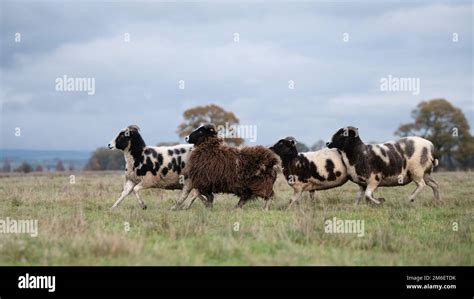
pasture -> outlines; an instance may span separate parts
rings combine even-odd
[[[414,184],[393,188],[378,188],[376,197],[385,197],[386,202],[379,206],[367,205],[363,199],[357,208],[353,203],[358,187],[350,181],[340,188],[319,192],[319,197],[313,202],[305,192],[302,202],[291,210],[284,210],[293,192],[280,175],[275,186],[276,198],[270,212],[262,211],[263,200],[251,201],[241,211],[233,208],[239,199],[230,195],[217,195],[212,209],[208,209],[197,199],[190,210],[174,211],[169,210],[180,192],[152,189],[140,191],[141,197],[149,207],[142,211],[132,193],[117,209],[110,211],[110,207],[120,194],[123,180],[121,172],[75,172],[75,184],[70,183],[70,172],[1,176],[0,181],[0,219],[38,219],[38,237],[32,237],[27,234],[0,234],[0,265],[7,265],[474,265],[473,231],[474,209],[474,172],[434,173],[433,177],[439,182],[443,203],[436,202],[428,186],[421,192],[414,203],[407,202],[408,195],[416,188]],[[329,234],[324,232],[324,219],[344,219],[365,220],[365,232],[363,238],[353,234]]]

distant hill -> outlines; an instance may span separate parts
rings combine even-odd
[[[76,170],[82,170],[86,164],[91,154],[91,151],[82,151],[60,150],[34,150],[12,149],[0,149],[0,167],[3,167],[4,161],[8,160],[13,168],[17,167],[20,164],[25,161],[34,166],[38,165],[42,165],[46,171],[49,169],[54,170],[58,160],[62,160],[67,169],[71,164]]]

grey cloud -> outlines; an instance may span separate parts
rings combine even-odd
[[[193,3],[83,3],[77,4],[52,2],[28,3],[1,2],[5,17],[2,21],[1,99],[2,103],[2,147],[23,148],[91,149],[106,144],[118,130],[132,123],[139,124],[150,143],[177,140],[175,131],[184,110],[195,105],[217,103],[237,114],[244,123],[258,125],[258,143],[269,144],[281,136],[292,135],[309,144],[319,139],[327,139],[337,128],[349,124],[359,125],[367,140],[389,140],[399,124],[409,120],[410,112],[419,101],[435,97],[446,97],[465,110],[472,119],[472,33],[471,3],[426,2],[406,3],[369,2],[365,4],[337,3],[280,2],[270,7],[265,3],[233,3],[221,4],[212,1]],[[379,89],[379,77],[388,75],[421,77],[422,92],[418,98],[404,93],[382,93]],[[72,77],[93,77],[96,81],[96,95],[88,96],[82,92],[55,92],[54,79],[65,74]],[[28,134],[22,139],[15,139],[11,133],[14,126],[22,126]],[[21,44],[13,44],[11,35],[17,29],[25,33]],[[459,32],[461,39],[456,45],[450,41],[452,32]],[[123,32],[131,33],[131,43],[123,43]],[[351,35],[348,43],[342,42],[342,34],[345,30]],[[233,43],[233,32],[240,33],[240,43]],[[186,89],[178,89],[178,80],[186,80]],[[294,80],[296,89],[288,90],[288,80]],[[390,108],[389,115],[380,112]],[[93,125],[93,131],[83,128]]]

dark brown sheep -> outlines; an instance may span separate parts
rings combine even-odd
[[[237,195],[240,199],[236,207],[241,208],[251,197],[261,197],[265,199],[265,203],[264,207],[267,211],[270,207],[274,196],[273,185],[276,179],[279,165],[279,158],[270,150],[262,146],[237,148],[223,144],[223,140],[218,137],[216,129],[214,125],[210,124],[202,126],[191,133],[186,139],[187,142],[196,145],[195,146],[189,158],[188,173],[192,186],[198,190],[201,194],[218,193],[231,193]]]

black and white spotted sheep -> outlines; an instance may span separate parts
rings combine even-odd
[[[342,151],[344,160],[350,179],[359,185],[360,190],[356,200],[357,205],[362,197],[365,193],[365,199],[379,205],[383,198],[374,198],[373,194],[378,186],[396,186],[405,185],[413,181],[416,183],[417,187],[409,197],[409,201],[414,201],[417,194],[427,185],[431,187],[436,199],[440,201],[439,188],[437,182],[431,177],[431,173],[438,162],[434,155],[434,146],[430,141],[420,137],[409,137],[403,138],[397,141],[391,141],[381,144],[368,145],[363,143],[358,133],[358,129],[354,127],[346,127],[338,130],[333,136],[331,141],[326,144],[330,148],[335,148]]]
[[[111,149],[117,149],[123,151],[126,163],[125,176],[125,180],[122,193],[111,208],[117,207],[123,199],[133,191],[142,209],[146,209],[146,204],[139,198],[138,190],[149,188],[174,189],[182,189],[179,200],[184,201],[192,190],[190,186],[189,181],[184,173],[188,158],[193,146],[185,144],[180,145],[155,147],[146,145],[139,133],[139,128],[135,125],[131,125],[117,133],[119,134],[107,145]],[[200,196],[203,201],[207,206],[212,204],[212,196],[208,201],[205,197]]]
[[[348,181],[347,171],[342,158],[341,152],[336,149],[322,149],[317,151],[298,153],[296,146],[296,142],[291,136],[280,140],[274,145],[270,149],[276,153],[280,157],[282,164],[283,173],[288,183],[294,189],[294,194],[290,201],[289,208],[298,201],[304,191],[309,191],[311,199],[314,199],[314,192],[318,190],[324,190],[340,186]]]

